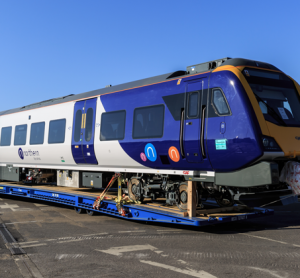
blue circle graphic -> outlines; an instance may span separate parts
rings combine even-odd
[[[18,152],[19,157],[23,160],[24,159],[24,155],[22,149],[20,148],[19,147]]]
[[[157,157],[157,153],[155,147],[154,148],[153,144],[149,143],[145,146],[144,152],[146,156],[149,160],[153,162],[156,161]]]

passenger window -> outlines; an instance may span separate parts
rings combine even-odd
[[[164,122],[164,115],[165,105],[157,105],[155,106],[136,108],[134,111],[133,133],[132,137],[135,139],[144,138],[160,138],[163,136]]]
[[[44,140],[45,126],[45,122],[40,122],[42,123],[37,123],[31,124],[30,133],[30,145],[35,145],[44,144]]]
[[[213,106],[215,109],[218,115],[230,115],[230,110],[226,100],[221,90],[220,89],[216,89],[214,90],[213,91],[212,102]]]
[[[11,138],[12,128],[11,126],[9,127],[3,127],[1,130],[1,135],[0,146],[10,146],[11,144]]]
[[[65,132],[66,120],[64,119],[58,119],[60,120],[56,120],[50,121],[49,127],[49,131],[48,142],[50,144],[60,143],[64,143],[65,137]]]
[[[188,103],[188,118],[196,118],[198,116],[199,98],[199,94],[198,92],[194,92],[189,94]]]
[[[15,127],[15,134],[14,141],[14,145],[25,145],[26,143],[27,130],[27,126],[26,124],[24,125],[19,125]]]
[[[92,137],[93,127],[93,109],[91,108],[90,107],[87,111],[86,116],[86,120],[85,135],[85,139],[88,143],[90,141]]]
[[[101,120],[100,140],[102,141],[115,140],[123,140],[125,136],[125,127],[126,111],[124,110],[122,111],[118,111],[102,113]]]
[[[82,115],[82,111],[81,110],[77,110],[75,118],[75,124],[74,137],[74,141],[77,142],[80,140],[81,134]]]

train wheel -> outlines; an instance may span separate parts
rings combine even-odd
[[[74,208],[75,212],[79,214],[83,213],[85,210],[81,208],[75,207]]]
[[[92,216],[96,213],[92,210],[86,210],[86,213],[90,216]]]
[[[215,199],[217,203],[220,207],[230,207],[234,205],[234,201],[231,197],[225,196],[223,198],[223,196],[220,198],[215,198]]]
[[[141,193],[142,184],[141,184],[140,180],[136,179],[137,178],[132,178],[128,183],[128,194],[130,199],[134,201],[138,201],[142,202],[143,200],[143,195]]]

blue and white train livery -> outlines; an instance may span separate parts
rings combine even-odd
[[[192,180],[196,184],[199,207],[202,200],[209,197],[215,198],[220,205],[231,205],[235,202],[245,203],[260,199],[264,202],[285,196],[291,193],[286,184],[279,182],[279,174],[285,162],[296,159],[300,154],[300,111],[299,86],[296,82],[274,66],[266,63],[236,58],[226,58],[188,67],[185,71],[175,72],[77,95],[71,95],[34,104],[11,110],[0,112],[0,179],[13,181],[54,182],[58,185],[71,186],[101,187],[115,173],[121,173],[131,199],[141,201],[145,198],[166,198],[166,203],[177,205],[185,211],[187,200],[187,181]]]

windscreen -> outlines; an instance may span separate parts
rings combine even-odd
[[[243,72],[258,102],[262,112],[266,120],[277,125],[286,126],[293,126],[297,127],[300,126],[300,104],[299,95],[295,88],[293,81],[282,73],[245,68]]]

